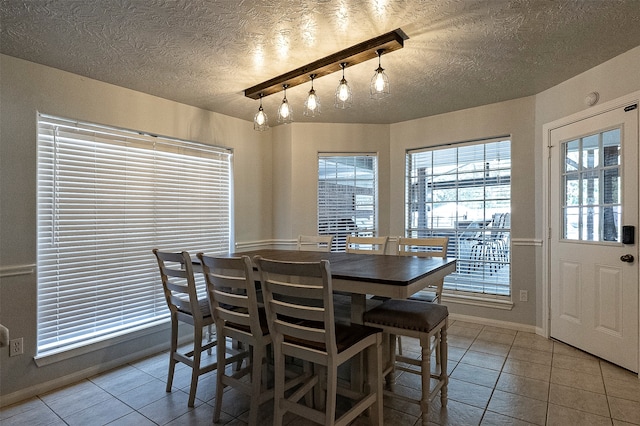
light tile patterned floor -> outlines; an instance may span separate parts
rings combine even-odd
[[[431,406],[428,421],[434,425],[640,425],[640,380],[636,375],[561,343],[548,340],[534,334],[452,320],[449,329],[449,348],[448,367],[450,378],[447,407],[443,410],[438,397]],[[211,424],[214,400],[215,372],[201,377],[198,388],[196,408],[187,408],[190,369],[179,364],[171,393],[164,392],[169,355],[162,353],[0,410],[0,422],[3,426],[16,425],[207,425]],[[385,398],[385,425],[421,425],[420,411],[417,405]],[[248,417],[248,398],[229,388],[224,398],[221,425],[245,425]],[[402,373],[397,376],[395,391],[413,395],[419,395],[420,384],[418,376]],[[261,424],[271,424],[272,410],[269,402],[261,406]],[[419,348],[416,340],[403,338],[404,351],[418,356]],[[299,426],[312,424],[288,415],[285,422]],[[368,425],[367,419],[359,418],[353,424]]]

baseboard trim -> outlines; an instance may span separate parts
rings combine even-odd
[[[533,325],[524,324],[492,319],[460,314],[450,313],[449,316],[450,319],[485,325],[499,327],[519,331],[535,333],[535,334],[542,335],[540,328]]]

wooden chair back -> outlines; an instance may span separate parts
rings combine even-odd
[[[329,262],[325,260],[318,262],[286,262],[264,259],[258,256],[254,259],[260,271],[267,319],[274,344],[282,346],[286,355],[297,356],[299,351],[307,352],[309,348],[295,343],[300,341],[311,342],[323,353],[330,356],[337,354],[331,278]]]
[[[206,303],[206,299],[202,301],[198,300],[196,284],[193,271],[192,261],[188,252],[164,252],[157,249],[152,249],[157,260],[160,272],[165,298],[171,314],[181,321],[189,323],[197,327],[201,327],[206,325],[204,317],[210,316],[210,311]]]
[[[446,258],[448,245],[448,237],[411,238],[400,237],[398,241],[398,254],[406,256],[429,257],[435,257]]]
[[[332,235],[325,235],[313,236],[299,235],[297,243],[297,250],[302,251],[330,252],[334,236]]]
[[[346,252],[349,253],[376,254],[385,254],[388,238],[389,237],[359,237],[348,235],[346,241]]]
[[[226,329],[225,335],[232,337],[238,333],[250,336],[262,336],[262,332],[259,319],[256,287],[251,259],[247,256],[228,258],[207,256],[199,252],[198,257],[201,262],[206,281],[208,298],[215,321],[217,330]]]

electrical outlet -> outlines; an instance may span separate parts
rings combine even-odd
[[[520,301],[523,302],[527,302],[528,300],[528,291],[526,290],[520,290]]]
[[[20,355],[24,354],[23,353],[23,338],[16,338],[18,339],[14,339],[10,340],[9,344],[9,348],[10,352],[9,355],[10,357]]]

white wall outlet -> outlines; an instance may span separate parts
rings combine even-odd
[[[526,290],[520,290],[520,301],[523,302],[527,302],[528,300],[528,291]]]
[[[18,339],[13,339],[9,341],[9,355],[10,357],[20,355],[24,354],[23,353],[23,338],[16,338]]]

